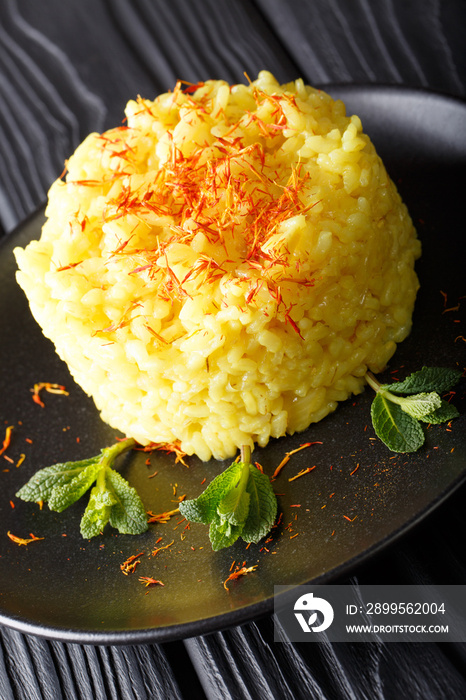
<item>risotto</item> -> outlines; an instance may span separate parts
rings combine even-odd
[[[18,267],[17,278],[45,335],[50,338],[78,384],[92,397],[105,422],[141,443],[172,443],[202,459],[231,457],[241,445],[266,445],[270,438],[301,431],[335,409],[337,403],[362,390],[366,371],[380,372],[409,331],[418,282],[413,265],[421,249],[409,214],[357,116],[347,116],[344,104],[298,80],[282,86],[265,70],[249,85],[213,80],[195,85],[181,83],[152,101],[140,98],[127,104],[125,126],[89,135],[67,161],[67,175],[51,186],[41,239],[15,251]]]

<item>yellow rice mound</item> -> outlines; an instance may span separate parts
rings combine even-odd
[[[181,84],[152,101],[140,98],[127,104],[125,125],[86,138],[68,161],[66,179],[58,179],[51,187],[41,239],[15,251],[19,269],[16,278],[28,297],[33,315],[77,381],[94,400],[104,421],[142,443],[170,443],[202,459],[231,457],[241,445],[266,445],[270,438],[301,431],[336,408],[337,403],[362,390],[367,369],[380,372],[409,331],[418,282],[413,265],[421,250],[410,216],[357,116],[346,116],[344,104],[298,80],[282,86],[265,70],[248,86],[213,80],[195,85]]]

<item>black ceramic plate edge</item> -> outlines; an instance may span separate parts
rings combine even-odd
[[[62,641],[96,644],[118,644],[159,642],[213,632],[228,627],[244,623],[264,614],[271,613],[275,601],[270,597],[255,604],[213,617],[206,617],[201,620],[165,627],[136,630],[103,632],[97,631],[86,631],[41,625],[12,615],[0,615],[0,623],[29,634],[34,634]],[[451,483],[426,507],[415,513],[400,527],[381,540],[375,545],[324,575],[313,579],[313,583],[330,581],[346,573],[356,565],[366,560],[399,538],[424,519],[461,485],[465,478],[464,472]],[[377,95],[390,97],[392,95],[411,96],[422,101],[425,96],[440,102],[446,101],[457,105],[461,110],[466,107],[464,102],[456,98],[418,89],[383,86],[336,86],[328,85],[323,87],[326,91],[343,99],[364,96],[371,100]],[[34,216],[27,220],[32,221]]]

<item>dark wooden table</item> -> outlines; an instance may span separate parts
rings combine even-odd
[[[49,186],[62,171],[64,161],[88,132],[104,130],[120,123],[126,100],[139,94],[150,98],[173,87],[177,79],[195,82],[212,77],[239,83],[266,67],[283,83],[301,76],[309,84],[324,86],[329,83],[381,83],[431,89],[462,98],[466,97],[465,0],[174,0],[3,0],[0,6],[0,233],[7,235],[44,201]],[[463,644],[278,644],[273,642],[273,619],[266,617],[244,626],[186,640],[136,646],[92,646],[51,641],[6,628],[0,629],[0,699],[73,698],[86,699],[213,698],[426,699],[453,700],[466,697],[466,651]],[[351,573],[353,582],[466,583],[466,524],[465,507],[466,487],[462,487],[415,530]]]

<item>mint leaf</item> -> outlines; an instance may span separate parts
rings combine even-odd
[[[252,542],[256,543],[268,534],[274,523],[277,515],[277,500],[269,478],[253,465],[250,465],[250,472],[247,487],[247,491],[250,496],[250,500],[249,513],[241,533],[241,538],[247,542]]]
[[[108,522],[123,534],[138,534],[144,532],[148,527],[146,514],[142,503],[135,489],[118,473],[111,466],[119,455],[135,446],[135,442],[132,438],[115,443],[110,447],[102,449],[100,454],[91,458],[74,462],[61,463],[39,470],[15,495],[25,501],[47,502],[51,510],[61,512],[77,501],[95,483],[81,521],[81,533],[83,537],[90,538],[100,533]]]
[[[250,495],[247,491],[247,486],[250,474],[249,468],[250,464],[241,462],[237,465],[240,469],[240,478],[229,491],[227,491],[218,504],[216,510],[222,521],[227,520],[231,525],[243,526],[248,516],[249,510]]]
[[[241,463],[233,463],[223,472],[214,478],[204,491],[198,498],[181,502],[179,508],[182,515],[189,521],[210,524],[217,512],[217,508],[221,500],[240,478],[242,467]]]
[[[447,368],[429,367],[424,367],[420,370],[415,372],[410,375],[403,381],[382,385],[382,388],[396,393],[413,394],[421,392],[433,392],[442,393],[452,388],[459,380],[462,374],[460,370]]]
[[[386,392],[382,389],[381,393],[386,397],[390,397],[393,403],[398,403],[405,413],[416,419],[420,419],[424,416],[433,412],[441,406],[442,401],[439,395],[435,392],[417,394],[406,397],[401,397],[392,395],[391,392]]]
[[[48,501],[49,508],[54,511],[61,512],[77,501],[94,483],[101,468],[99,460],[96,462],[92,462],[87,466],[83,468],[74,476],[70,480],[63,484],[53,486]]]
[[[211,523],[209,529],[209,537],[213,551],[217,551],[223,548],[226,548],[234,544],[241,534],[242,527],[233,525],[227,521],[225,521],[220,524]]]
[[[250,495],[244,490],[240,492],[238,486],[227,493],[225,497],[220,502],[217,508],[217,512],[222,518],[230,523],[230,524],[243,526],[248,516],[249,510]]]
[[[30,479],[16,494],[17,497],[25,501],[32,502],[47,502],[51,496],[53,489],[68,484],[86,468],[96,463],[100,456],[76,462],[70,462],[60,463],[38,470]]]
[[[373,426],[377,435],[386,445],[390,450],[403,453],[416,451],[424,442],[424,434],[418,421],[408,414],[404,412],[400,406],[388,400],[384,394],[378,393],[373,400],[371,408],[371,414]]]
[[[89,539],[100,534],[108,522],[110,517],[111,508],[115,504],[116,500],[109,491],[102,491],[100,487],[96,486],[91,490],[89,502],[83,515],[81,520],[80,529],[83,538]]]
[[[424,422],[434,424],[438,424],[449,421],[459,416],[459,412],[455,406],[444,400],[442,400],[440,406],[432,412],[424,415],[419,419]]]
[[[179,510],[188,521],[209,524],[209,537],[214,551],[230,546],[240,537],[247,542],[257,542],[269,532],[275,520],[277,511],[277,501],[268,477],[251,464],[249,449],[242,447],[242,461],[234,463],[214,479],[197,499],[186,500],[180,503]]]
[[[107,478],[107,487],[116,501],[111,508],[109,521],[112,527],[116,528],[121,534],[140,534],[148,529],[147,515],[141,500],[137,492],[119,473],[112,469],[108,469],[106,474]]]
[[[454,369],[425,367],[413,373],[404,380],[393,384],[380,384],[371,373],[366,373],[366,380],[376,393],[371,408],[371,416],[374,429],[379,438],[392,450],[398,452],[415,452],[424,442],[424,434],[420,421],[428,423],[440,423],[451,420],[459,415],[456,408],[440,397],[439,392],[444,392],[456,384],[462,375],[461,371]],[[401,396],[402,392],[409,396]]]

